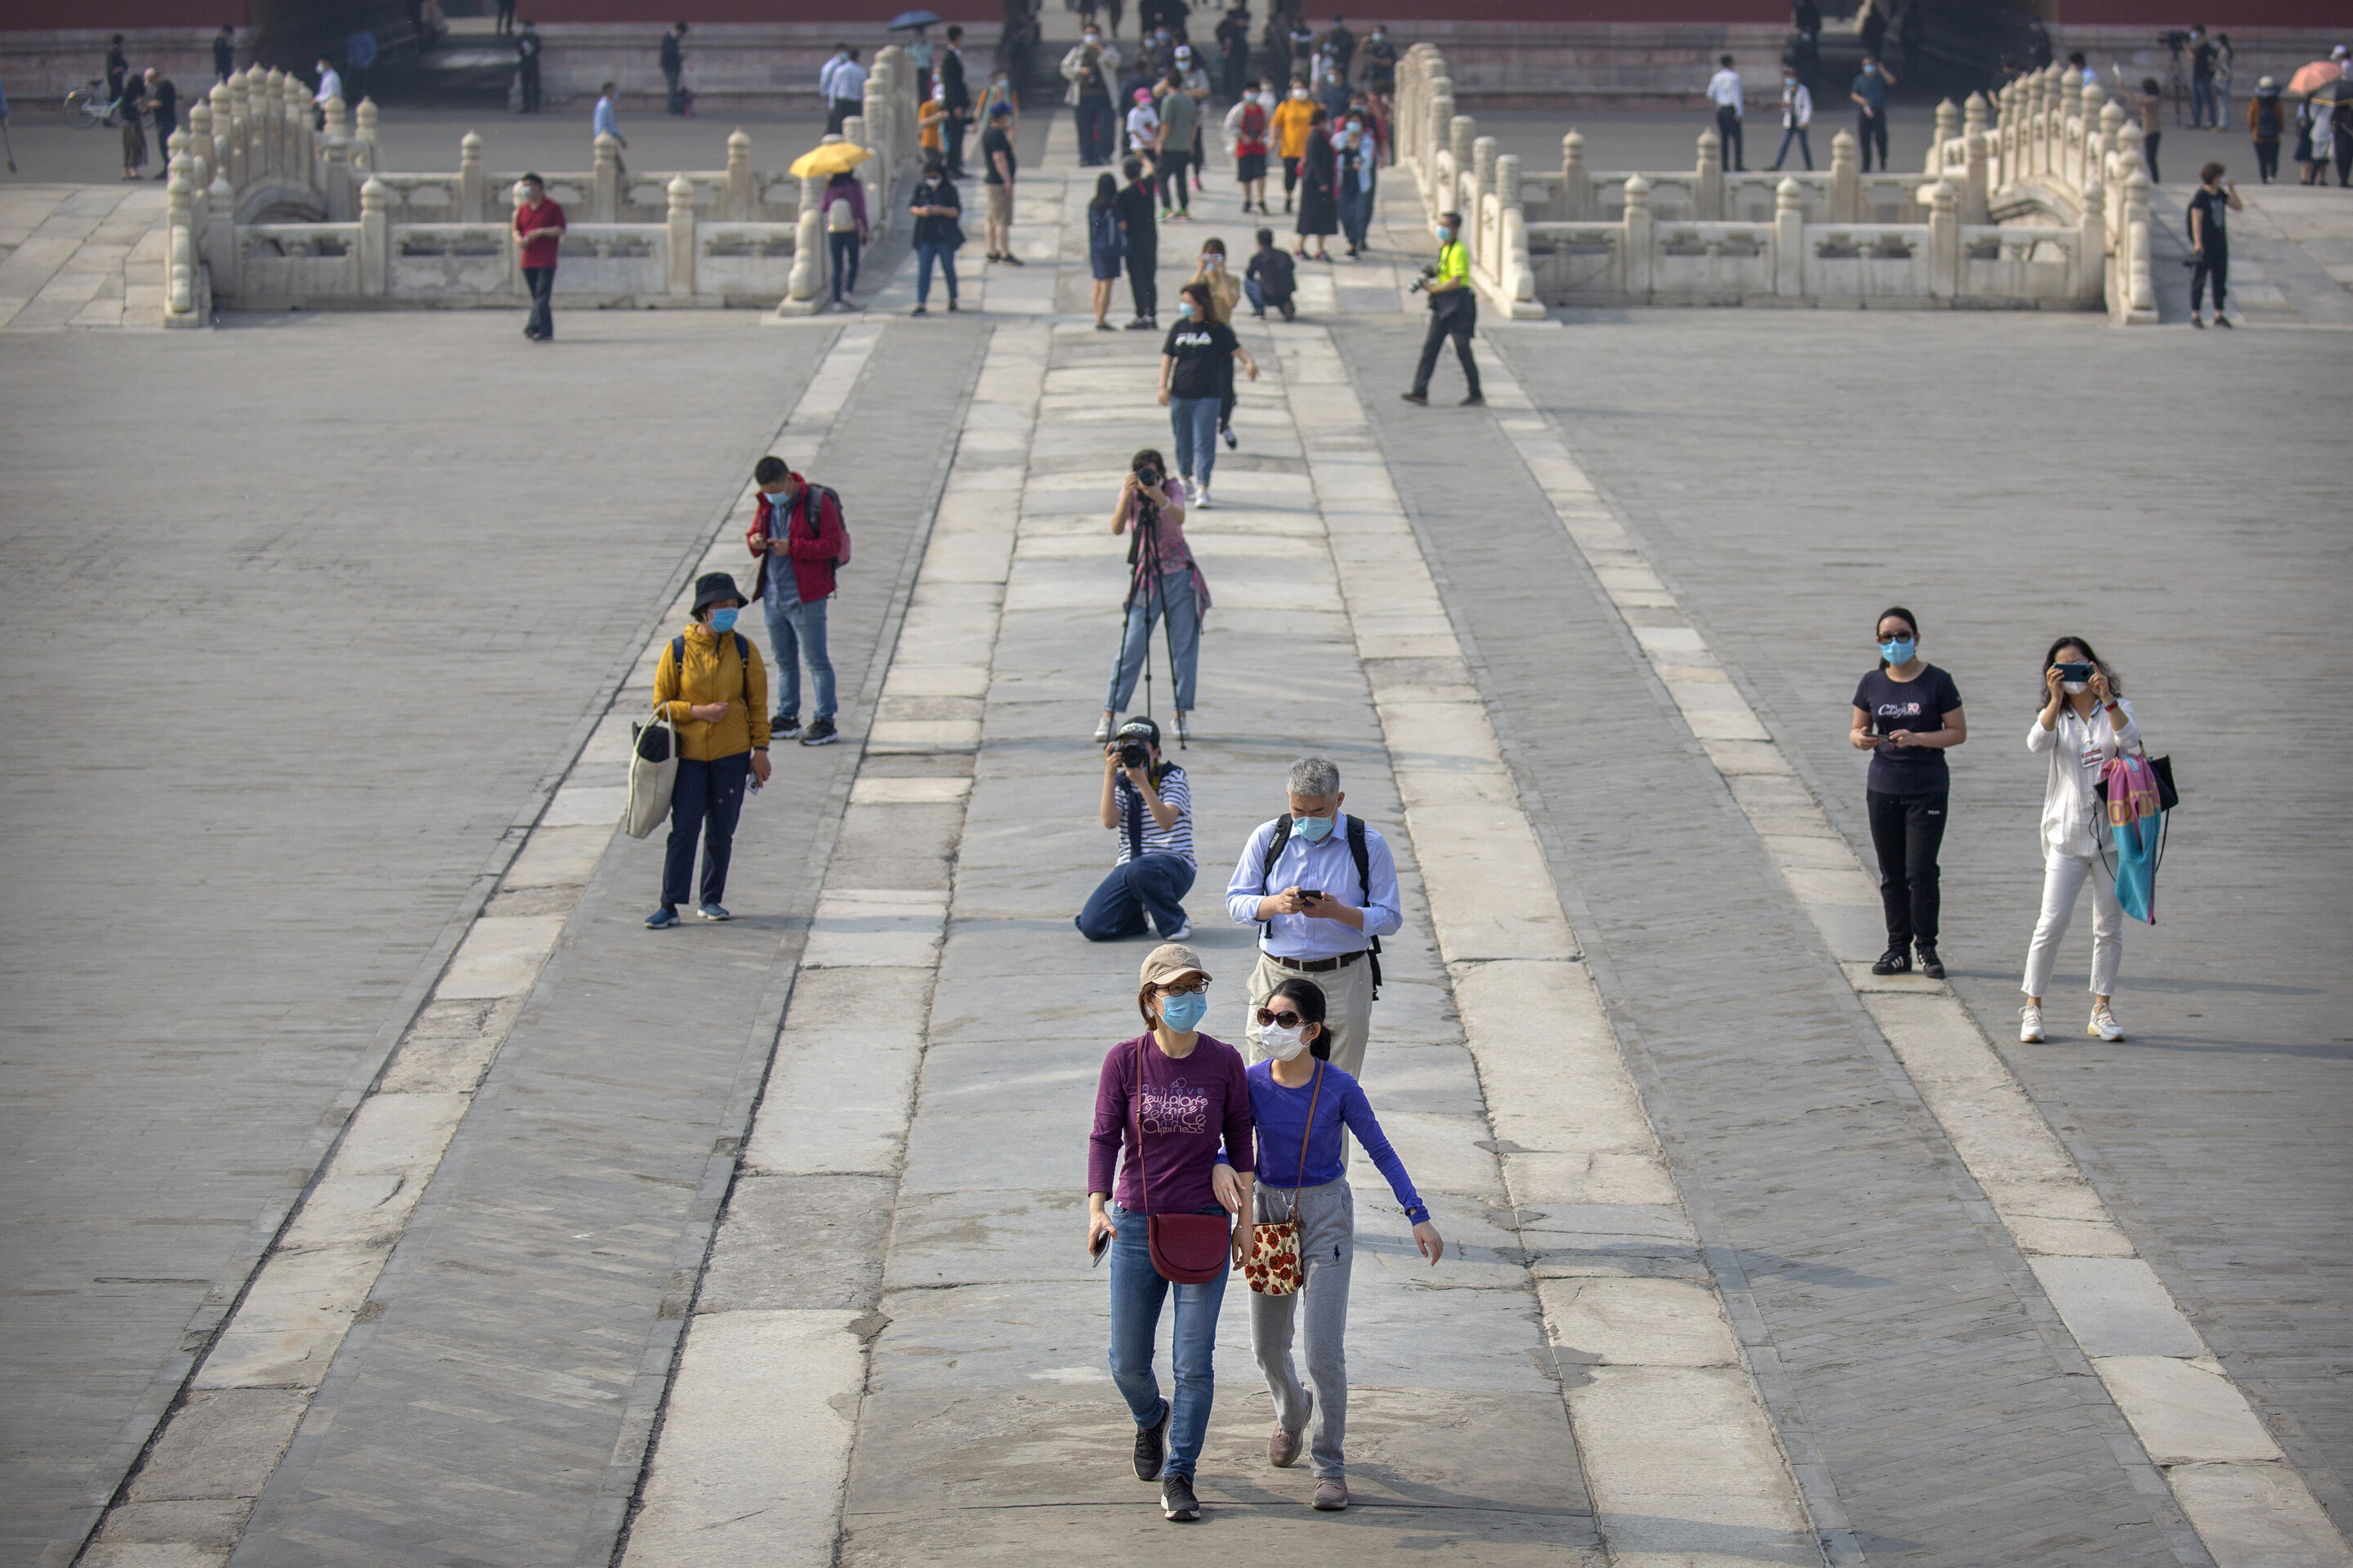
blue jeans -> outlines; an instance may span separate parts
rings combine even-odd
[[[1339,215],[1344,235],[1352,248],[1362,249],[1374,211],[1377,189],[1359,189],[1354,180],[1349,180],[1338,195]]]
[[[1172,1343],[1173,1412],[1164,1475],[1194,1475],[1215,1397],[1213,1362],[1219,1315],[1228,1276],[1224,1271],[1202,1285],[1173,1285],[1158,1274],[1150,1262],[1146,1217],[1113,1204],[1109,1213],[1117,1234],[1110,1247],[1111,1372],[1139,1429],[1156,1425],[1167,1410],[1153,1366],[1155,1336],[1163,1303],[1173,1290],[1176,1298]]]
[[[1172,645],[1176,710],[1187,714],[1194,710],[1199,633],[1198,608],[1188,567],[1165,574],[1150,592],[1136,590],[1130,608],[1121,656],[1107,694],[1105,710],[1116,713],[1125,710],[1148,654],[1149,640],[1155,622],[1166,614]],[[1213,422],[1218,399],[1195,399],[1207,407]]]
[[[1165,940],[1184,926],[1186,918],[1181,902],[1197,877],[1196,866],[1174,855],[1147,854],[1115,867],[1092,894],[1076,921],[1077,927],[1090,941],[1106,941],[1145,934],[1145,914]]]
[[[780,573],[789,585],[792,568],[788,559],[771,556],[769,586],[763,599],[776,682],[774,713],[795,718],[800,714],[800,662],[806,658],[814,689],[817,719],[832,718],[836,713],[836,682],[827,646],[827,599],[812,602],[786,601],[776,580]]]
[[[1802,154],[1806,170],[1811,171],[1814,167],[1811,157],[1809,136],[1806,127],[1791,125],[1785,127],[1785,133],[1771,166],[1771,170],[1779,170],[1785,162],[1792,139],[1796,142]]]
[[[2221,129],[2221,116],[2214,79],[2192,79],[2193,110],[2192,127],[2209,126]]]
[[[1291,319],[1293,300],[1287,294],[1280,298],[1270,297],[1258,279],[1245,279],[1243,284],[1244,293],[1255,312],[1261,316],[1268,308],[1276,309],[1284,314],[1286,320]]]
[[[926,241],[918,243],[917,252],[919,267],[918,288],[918,305],[927,304],[934,267],[936,261],[944,279],[949,302],[955,302],[958,296],[957,280],[954,263],[955,247],[943,242]]]
[[[1204,397],[1171,397],[1168,406],[1175,443],[1178,473],[1206,487],[1209,484],[1216,455],[1218,418],[1222,398],[1214,395]]]

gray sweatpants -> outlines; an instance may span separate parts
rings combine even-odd
[[[1353,1255],[1353,1196],[1345,1178],[1298,1191],[1297,1209],[1303,1226],[1302,1247],[1305,1283],[1299,1291],[1277,1298],[1250,1292],[1252,1351],[1275,1401],[1278,1424],[1287,1431],[1298,1432],[1309,1425],[1309,1399],[1293,1359],[1293,1326],[1303,1311],[1306,1360],[1314,1390],[1311,1454],[1313,1474],[1319,1479],[1345,1477],[1344,1449],[1347,1393],[1345,1339]],[[1256,1216],[1262,1223],[1279,1223],[1293,1215],[1293,1192],[1259,1185],[1256,1190]]]

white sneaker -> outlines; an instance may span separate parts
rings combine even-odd
[[[1108,743],[1113,732],[1113,722],[1111,716],[1105,715],[1100,722],[1092,736],[1092,739],[1098,743]]]
[[[1163,942],[1181,942],[1188,939],[1192,934],[1193,928],[1188,919],[1180,923],[1177,929],[1163,937]]]
[[[1211,503],[1209,489],[1206,484],[1198,487],[1195,494],[1194,504],[1202,510],[1209,509]]]
[[[2029,1004],[2021,1009],[2020,1042],[2023,1044],[2043,1043],[2046,1039],[2043,1013],[2040,1007]]]
[[[2099,1004],[2093,1010],[2087,1027],[2087,1033],[2111,1043],[2125,1040],[2125,1033],[2108,1005]]]
[[[1198,504],[1202,493],[1202,487],[1195,481],[1189,478],[1186,478],[1181,481],[1186,494],[1187,504]]]

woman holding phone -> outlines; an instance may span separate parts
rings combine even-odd
[[[2063,637],[2050,645],[2042,674],[2045,703],[2027,734],[2028,749],[2051,756],[2041,831],[2045,872],[2042,905],[2022,980],[2021,1044],[2045,1040],[2042,1000],[2080,892],[2086,880],[2093,885],[2094,932],[2091,982],[2094,1002],[2086,1033],[2111,1043],[2126,1037],[2110,1006],[2120,969],[2123,916],[2111,871],[2099,854],[2099,781],[2108,761],[2140,746],[2139,731],[2116,676],[2081,637]]]
[[[1268,1442],[1269,1463],[1281,1468],[1296,1463],[1312,1417],[1313,1508],[1334,1512],[1348,1507],[1344,1447],[1347,1393],[1345,1336],[1354,1249],[1354,1198],[1345,1175],[1345,1128],[1362,1145],[1410,1222],[1417,1247],[1434,1268],[1445,1246],[1399,1158],[1384,1134],[1357,1080],[1328,1061],[1324,993],[1312,980],[1294,976],[1279,983],[1255,1013],[1254,1038],[1266,1058],[1249,1069],[1248,1081],[1259,1146],[1254,1213],[1262,1224],[1296,1224],[1301,1278],[1294,1292],[1270,1296],[1253,1277],[1251,1334],[1254,1355],[1274,1398],[1278,1423]],[[1314,1393],[1302,1385],[1293,1357],[1293,1331],[1303,1303],[1305,1351]]]
[[[1199,1519],[1193,1479],[1213,1404],[1216,1329],[1229,1267],[1240,1267],[1250,1230],[1230,1224],[1251,1200],[1253,1137],[1250,1096],[1241,1057],[1234,1048],[1200,1032],[1210,978],[1191,948],[1169,942],[1155,948],[1142,963],[1137,1006],[1148,1030],[1111,1048],[1101,1070],[1089,1158],[1089,1248],[1097,1262],[1110,1256],[1111,1372],[1134,1421],[1134,1469],[1139,1480],[1161,1480],[1163,1515],[1173,1522]],[[1173,1284],[1175,1300],[1172,1351],[1173,1399],[1164,1399],[1152,1364],[1157,1325]]]
[[[1866,783],[1869,821],[1879,865],[1888,948],[1871,968],[1877,976],[1909,972],[1915,947],[1922,972],[1940,980],[1947,974],[1936,951],[1940,903],[1938,855],[1947,821],[1950,779],[1944,751],[1966,742],[1966,719],[1957,688],[1949,674],[1918,657],[1918,619],[1899,605],[1884,611],[1874,625],[1880,666],[1863,676],[1854,694],[1850,745],[1873,754]]]

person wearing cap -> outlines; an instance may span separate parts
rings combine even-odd
[[[1228,1277],[1223,1267],[1200,1283],[1173,1283],[1154,1264],[1148,1217],[1195,1214],[1235,1216],[1253,1202],[1254,1139],[1250,1091],[1240,1053],[1201,1031],[1211,978],[1192,948],[1168,942],[1154,948],[1142,964],[1136,1006],[1148,1028],[1108,1051],[1100,1074],[1088,1158],[1088,1247],[1095,1257],[1109,1254],[1110,1372],[1136,1426],[1132,1464],[1139,1480],[1162,1482],[1161,1506],[1171,1522],[1199,1518],[1193,1480],[1211,1413],[1218,1319]],[[1164,1398],[1152,1363],[1160,1315],[1173,1293],[1172,1398]],[[1243,1226],[1233,1230],[1229,1255],[1240,1268],[1251,1234]]]
[[[1126,113],[1125,129],[1131,154],[1145,158],[1148,173],[1145,183],[1147,188],[1156,190],[1159,172],[1158,165],[1159,118],[1150,88],[1140,86],[1131,90],[1131,106]]]
[[[1281,981],[1254,1012],[1250,1038],[1260,1059],[1247,1072],[1258,1150],[1253,1213],[1258,1224],[1298,1223],[1301,1278],[1287,1295],[1250,1294],[1253,1354],[1273,1396],[1277,1421],[1267,1446],[1270,1465],[1285,1469],[1298,1461],[1312,1420],[1313,1508],[1337,1512],[1348,1505],[1344,1449],[1347,1393],[1345,1339],[1354,1248],[1355,1204],[1346,1176],[1346,1135],[1353,1135],[1383,1176],[1411,1227],[1417,1248],[1434,1268],[1445,1245],[1401,1160],[1384,1134],[1356,1078],[1328,1062],[1327,998],[1313,979],[1295,974]],[[1312,1394],[1301,1382],[1293,1354],[1294,1330],[1302,1317]],[[1260,1264],[1246,1265],[1245,1277],[1260,1287]]]
[[[1017,160],[1011,132],[1011,106],[1001,101],[992,106],[980,145],[987,205],[986,229],[988,260],[1020,266],[1019,259],[1010,250],[1010,230],[1013,218]]]
[[[1289,811],[1256,829],[1244,847],[1227,891],[1229,915],[1235,923],[1260,926],[1260,958],[1248,983],[1250,1017],[1285,978],[1305,974],[1323,989],[1331,1005],[1329,1059],[1354,1076],[1361,1074],[1377,980],[1375,941],[1402,927],[1400,900],[1392,853],[1377,829],[1344,813],[1338,768],[1327,759],[1311,757],[1295,761],[1287,779]]]
[[[1192,933],[1181,902],[1197,876],[1188,782],[1182,766],[1161,760],[1159,726],[1150,717],[1138,716],[1124,724],[1106,745],[1100,815],[1103,827],[1119,834],[1113,870],[1096,889],[1074,924],[1090,941],[1110,941],[1145,933],[1147,914],[1165,941],[1182,941]],[[1133,746],[1142,754],[1133,764],[1123,755]]]
[[[771,773],[765,666],[754,645],[734,627],[746,600],[730,574],[713,571],[697,578],[691,621],[681,634],[663,645],[654,681],[654,713],[677,727],[679,756],[664,865],[661,906],[645,923],[655,930],[679,925],[679,906],[689,901],[698,837],[703,849],[698,915],[705,920],[724,921],[732,917],[723,904],[733,842],[749,778],[765,784]]]
[[[2285,113],[2282,90],[2273,76],[2261,76],[2256,90],[2248,101],[2247,121],[2253,142],[2260,184],[2271,184],[2277,175],[2281,142],[2285,125]]]
[[[1202,122],[1207,117],[1211,88],[1208,75],[1188,43],[1180,41],[1175,52],[1175,69],[1181,80],[1182,90],[1196,102],[1195,122],[1189,145],[1190,176],[1193,190],[1205,189],[1204,176],[1205,149]]]
[[[828,648],[828,606],[836,589],[838,563],[848,551],[839,499],[829,487],[811,484],[774,455],[761,458],[754,468],[754,518],[747,532],[747,547],[759,565],[752,599],[763,603],[772,652],[780,663],[777,709],[768,724],[776,735],[811,747],[838,742],[836,682]],[[805,659],[814,691],[815,715],[805,731],[799,722],[800,667]]]

